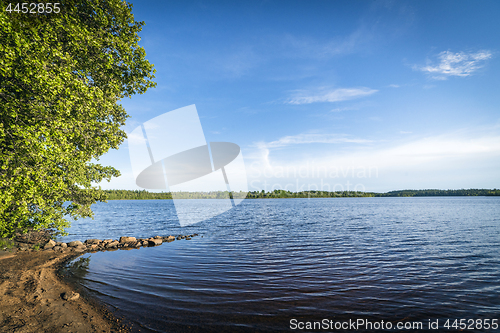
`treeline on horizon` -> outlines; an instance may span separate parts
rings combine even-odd
[[[312,190],[308,191],[293,192],[282,190],[275,190],[271,192],[259,191],[249,191],[246,198],[251,199],[278,198],[330,198],[353,197],[412,197],[435,196],[500,196],[500,189],[469,189],[449,190],[427,189],[425,190],[404,190],[392,191],[385,193],[350,191],[339,191],[333,192]],[[149,192],[145,190],[104,190],[108,200],[134,200],[157,199],[172,199],[172,194],[169,192]],[[183,199],[223,199],[233,195],[227,191],[214,191],[212,192],[175,192],[176,198]]]

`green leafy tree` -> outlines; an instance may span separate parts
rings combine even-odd
[[[117,0],[70,0],[60,3],[58,12],[32,14],[6,10],[8,2],[0,1],[0,142],[0,237],[10,237],[18,230],[53,228],[62,231],[69,225],[67,218],[92,217],[91,204],[106,199],[104,192],[93,184],[119,175],[119,170],[98,164],[98,158],[110,149],[117,149],[127,135],[121,128],[128,116],[119,101],[136,93],[143,93],[149,88],[155,86],[153,65],[146,60],[144,49],[138,45],[140,32],[144,23],[135,21],[128,3]]]

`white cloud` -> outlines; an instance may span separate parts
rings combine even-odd
[[[329,111],[332,112],[340,112],[353,110],[357,110],[360,108],[354,107],[343,107],[341,108],[336,108]]]
[[[320,40],[313,38],[310,36],[302,36],[286,35],[282,43],[287,50],[286,55],[296,57],[303,57],[319,59],[329,58],[340,55],[344,55],[356,52],[366,41],[370,39],[370,32],[362,27],[343,37],[338,37],[327,40]],[[293,52],[289,52],[288,48],[292,48]]]
[[[340,88],[333,90],[325,92],[318,93],[302,92],[291,98],[289,100],[287,103],[292,104],[308,104],[318,102],[336,102],[355,99],[366,96],[371,95],[377,92],[379,90],[372,89],[365,87],[358,88]]]
[[[299,155],[297,147],[291,146],[275,154],[269,147],[299,142],[307,143],[307,136],[285,137],[258,148],[250,158],[249,178],[253,187],[261,187],[265,184],[276,184],[282,187],[291,184],[288,188],[304,190],[310,185],[312,189],[322,188],[322,184],[341,184],[345,186],[346,180],[372,190],[390,190],[408,188],[456,188],[479,187],[491,188],[499,186],[500,178],[497,171],[500,160],[500,137],[497,132],[485,129],[475,129],[403,142],[380,142],[367,145],[359,145],[354,149],[325,150],[321,153]],[[371,176],[362,171],[372,170]],[[354,141],[363,142],[362,138]],[[300,189],[304,183],[304,188]]]
[[[286,136],[279,139],[275,141],[269,142],[261,142],[256,145],[260,148],[276,148],[299,144],[324,143],[334,144],[339,143],[356,143],[360,144],[373,142],[370,140],[354,138],[349,138],[344,135],[328,134],[321,134],[305,133],[292,136]]]
[[[469,53],[461,52],[455,53],[448,51],[444,51],[438,54],[439,64],[435,65],[430,64],[423,67],[417,67],[418,70],[428,73],[435,79],[440,80],[446,80],[447,77],[454,76],[463,77],[470,76],[473,72],[482,67],[482,63],[486,60],[492,58],[492,51],[484,50],[474,53]]]

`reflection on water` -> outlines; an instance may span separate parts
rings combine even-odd
[[[432,198],[378,198],[246,200],[241,205],[221,216],[183,229],[177,224],[170,201],[115,201],[95,206],[96,220],[77,223],[72,229],[70,238],[116,238],[123,235],[145,236],[196,233],[205,236],[165,244],[160,247],[92,254],[88,263],[72,270],[76,279],[102,301],[115,308],[118,314],[130,319],[136,330],[156,332],[229,332],[290,331],[290,319],[295,318],[304,321],[328,319],[336,321],[361,318],[377,321],[423,321],[468,318],[500,318],[500,198],[480,197],[469,198],[436,197]]]

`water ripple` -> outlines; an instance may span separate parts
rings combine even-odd
[[[197,233],[204,236],[187,241],[177,241],[154,248],[87,254],[89,262],[81,261],[81,268],[73,270],[75,279],[101,300],[116,309],[118,315],[128,317],[136,330],[154,332],[248,332],[289,331],[289,320],[296,317],[305,320],[324,319],[419,320],[457,318],[497,318],[500,313],[500,198],[359,198],[346,200],[333,199],[247,200],[241,205],[218,217],[193,226],[181,228],[176,220],[172,201],[113,201],[95,206],[96,220],[78,220],[70,230],[70,238],[117,238],[123,235],[146,236]]]

